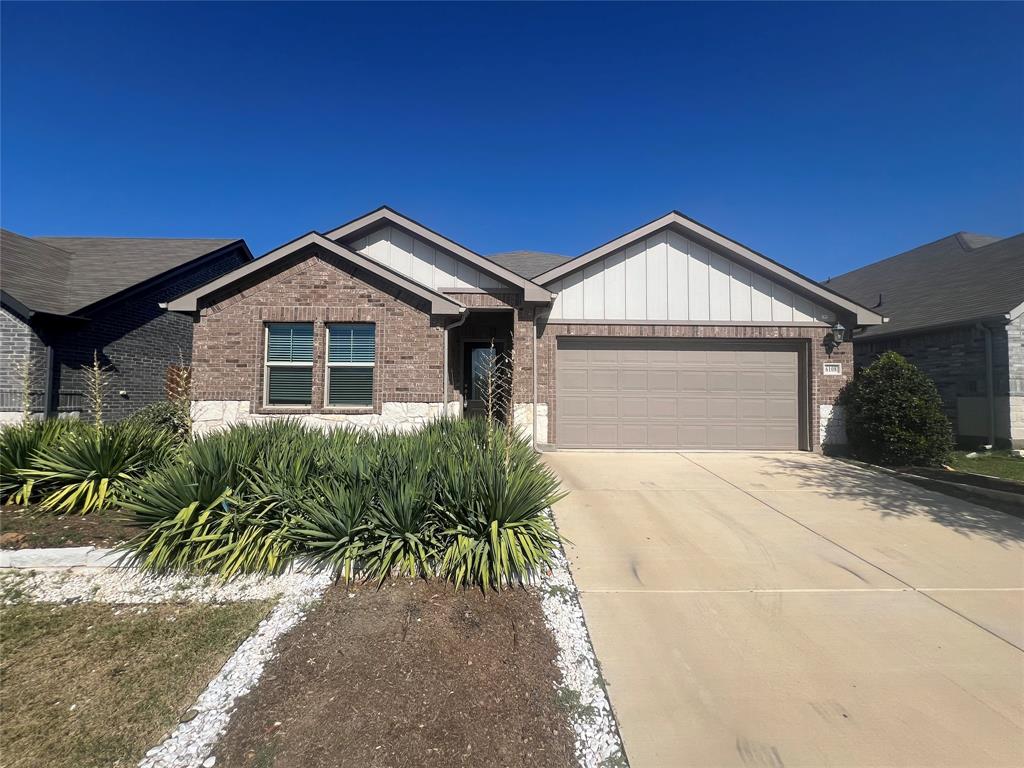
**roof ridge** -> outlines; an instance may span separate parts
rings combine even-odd
[[[951,240],[956,240],[963,250],[971,250],[965,247],[959,236],[962,233],[957,232],[928,242],[861,266],[838,275],[832,276],[825,280],[826,283],[854,274],[862,270],[875,267],[882,264],[907,255],[925,248],[936,245],[944,241]]]

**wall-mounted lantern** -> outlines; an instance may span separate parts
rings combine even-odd
[[[830,331],[824,338],[823,342],[827,352],[829,355],[845,341],[847,340],[847,329],[841,323],[837,322],[832,326]]]

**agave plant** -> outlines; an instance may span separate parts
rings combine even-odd
[[[504,429],[495,429],[483,446],[477,442],[477,435],[463,434],[458,437],[458,446],[448,452],[444,467],[439,473],[438,509],[443,522],[446,544],[440,563],[440,573],[457,585],[474,584],[485,590],[531,579],[536,572],[550,563],[552,553],[559,544],[559,536],[546,512],[550,506],[564,496],[553,473],[543,465],[524,439]]]
[[[87,513],[116,506],[128,498],[138,478],[147,471],[166,462],[172,454],[173,448],[167,432],[126,422],[93,428],[37,450],[32,459],[33,468],[22,473],[28,478],[35,479],[47,488],[39,507],[46,511]]]

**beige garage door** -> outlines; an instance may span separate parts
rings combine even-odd
[[[571,338],[558,340],[556,368],[556,444],[571,448],[794,449],[800,448],[800,387],[798,347],[785,343],[658,339]]]

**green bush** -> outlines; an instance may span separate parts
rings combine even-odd
[[[188,417],[180,407],[168,401],[163,401],[149,404],[124,420],[136,425],[164,431],[182,440],[186,440],[190,437],[191,425]]]
[[[338,430],[327,433],[285,420],[244,426],[194,440],[170,465],[146,475],[135,498],[124,504],[145,531],[126,545],[126,554],[140,566],[156,572],[190,570],[230,577],[242,572],[277,572],[296,560],[346,579],[359,575],[380,581],[390,576],[440,576],[459,585],[474,584],[486,589],[528,580],[547,564],[559,538],[545,510],[560,497],[557,480],[522,438],[476,420],[443,420],[412,434],[372,434]]]
[[[896,352],[886,352],[868,367],[857,374],[844,391],[842,398],[846,411],[846,426],[849,445],[853,455],[866,461],[888,466],[929,466],[939,464],[948,458],[952,449],[951,424],[942,409],[942,403],[934,383],[923,373]]]
[[[46,511],[87,513],[118,506],[134,492],[142,475],[154,467],[165,463],[172,454],[174,446],[167,432],[122,421],[114,425],[84,426],[64,434],[57,440],[36,450],[30,460],[31,468],[21,471],[22,475],[40,485],[42,498],[39,507]]]

